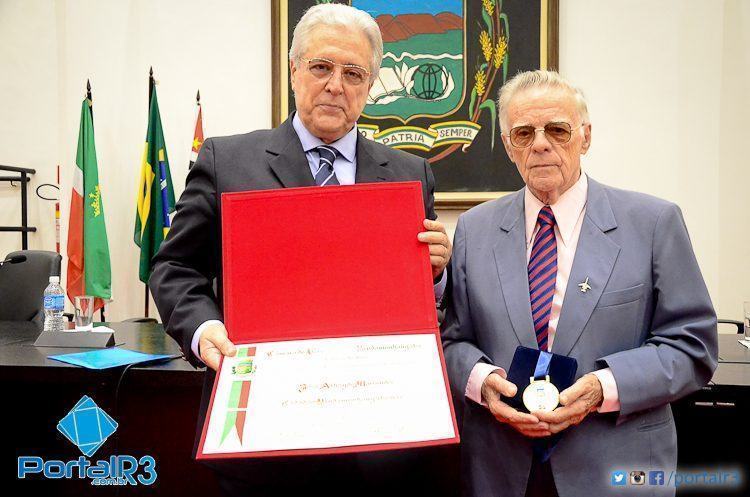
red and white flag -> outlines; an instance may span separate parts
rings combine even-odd
[[[73,302],[76,296],[86,295],[95,297],[94,311],[100,308],[112,298],[111,285],[111,269],[104,214],[104,204],[98,176],[98,168],[95,145],[92,102],[89,84],[88,93],[82,104],[78,143],[71,198],[67,250],[68,260],[67,283],[66,288],[69,299]]]
[[[197,111],[197,116],[191,154],[189,165],[189,170],[193,166],[197,159],[199,152],[204,140],[202,120],[202,111],[200,101],[200,92],[198,91],[196,98]]]

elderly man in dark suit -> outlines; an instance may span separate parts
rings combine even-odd
[[[425,211],[424,232],[417,235],[420,241],[429,244],[436,296],[440,296],[446,280],[444,271],[451,253],[451,244],[434,211],[434,178],[425,160],[368,140],[358,133],[356,122],[364,108],[369,90],[378,73],[383,53],[381,34],[375,21],[366,13],[345,5],[329,4],[316,6],[307,11],[295,28],[289,56],[291,81],[297,110],[276,129],[205,140],[197,161],[189,174],[185,191],[180,199],[170,232],[154,260],[154,270],[149,284],[168,333],[180,343],[187,358],[195,365],[205,364],[209,367],[201,412],[203,417],[215,372],[222,355],[234,355],[235,349],[222,322],[221,293],[222,286],[220,212],[220,197],[223,192],[376,182],[417,181],[422,182]],[[241,493],[242,477],[250,478],[255,496],[264,491],[264,477],[278,473],[284,462],[263,464],[244,462],[222,465],[220,472],[221,485],[230,493]],[[265,479],[269,487],[306,479],[302,465],[293,465],[293,475]],[[213,279],[218,279],[218,296],[214,292]]]

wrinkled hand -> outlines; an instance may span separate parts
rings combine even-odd
[[[228,335],[226,329],[223,324],[211,324],[204,329],[199,340],[199,352],[204,363],[213,370],[217,370],[222,356],[234,356],[237,351],[233,343],[228,339]]]
[[[527,414],[517,410],[500,400],[500,396],[513,397],[517,392],[517,386],[505,379],[496,372],[492,372],[485,380],[482,386],[482,398],[487,404],[490,411],[499,422],[508,424],[520,433],[528,437],[536,438],[550,436],[551,434],[548,423],[540,421],[538,417],[532,414]]]
[[[547,422],[552,433],[557,433],[573,425],[579,424],[590,413],[596,411],[603,401],[603,392],[601,383],[596,375],[590,373],[583,376],[567,389],[560,393],[560,402],[561,406],[549,413],[537,412],[533,413],[542,421]]]
[[[447,265],[450,259],[452,251],[452,245],[444,226],[441,222],[425,219],[423,225],[428,231],[418,233],[418,240],[429,245],[430,258],[432,269],[433,280],[440,276]]]

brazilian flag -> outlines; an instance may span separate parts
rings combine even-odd
[[[169,214],[175,210],[175,198],[158,104],[156,85],[152,86],[151,92],[149,118],[137,197],[137,211],[135,223],[134,240],[141,250],[140,254],[139,277],[142,282],[147,283],[152,271],[152,260],[168,232],[170,225]]]

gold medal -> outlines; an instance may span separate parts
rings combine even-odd
[[[536,380],[531,376],[530,383],[525,389],[523,393],[523,403],[529,412],[533,412],[537,411],[544,412],[551,412],[559,405],[559,390],[550,381],[549,375],[546,375],[545,379],[541,380]]]

